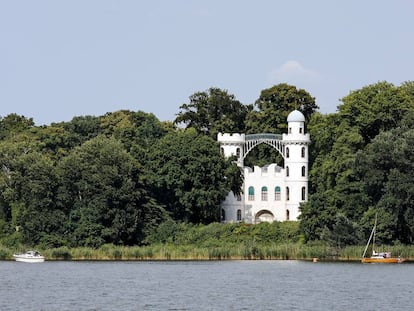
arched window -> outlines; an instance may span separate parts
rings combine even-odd
[[[236,156],[239,157],[240,157],[240,148],[237,148],[236,151]]]
[[[241,211],[239,208],[237,211],[237,221],[241,221],[242,219],[241,215]]]
[[[223,209],[221,209],[221,221],[225,221],[226,217],[225,219],[225,210]]]
[[[302,201],[306,200],[306,188],[304,187],[302,187],[302,198],[301,196]]]
[[[301,157],[304,158],[305,158],[305,147],[302,147],[301,150]]]
[[[286,221],[289,221],[290,219],[290,211],[288,210],[286,210]]]
[[[290,197],[289,199],[290,194],[289,191],[289,187],[286,187],[286,201],[289,201]]]
[[[306,175],[306,170],[305,166],[302,166],[302,177],[305,177]]]
[[[301,126],[299,129],[299,133],[302,134],[303,128]]]
[[[249,201],[253,201],[255,199],[254,196],[255,195],[254,192],[254,187],[250,186],[248,189],[248,199]]]
[[[276,186],[275,189],[275,195],[274,193],[275,197],[275,201],[280,201],[281,199],[281,190],[279,186]]]
[[[289,158],[289,149],[290,148],[286,147],[286,157]]]
[[[261,190],[261,200],[263,201],[267,201],[268,197],[268,190],[266,186],[263,186]]]
[[[286,177],[289,177],[289,166],[286,166]]]

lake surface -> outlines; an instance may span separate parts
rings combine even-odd
[[[315,263],[299,261],[218,261],[196,262],[48,262],[33,264],[0,261],[0,310],[171,310],[414,310],[413,288],[414,282],[414,264],[389,265],[350,263]]]

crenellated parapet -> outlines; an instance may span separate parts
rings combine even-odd
[[[245,134],[235,133],[218,133],[217,138],[218,142],[223,143],[244,143],[245,141]]]

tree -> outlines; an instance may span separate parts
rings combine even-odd
[[[190,103],[180,106],[180,110],[174,122],[177,124],[183,123],[186,128],[194,128],[197,132],[209,135],[211,138],[216,139],[218,132],[241,133],[245,131],[245,121],[247,114],[252,108],[251,106],[245,106],[235,99],[234,95],[230,94],[225,90],[217,88],[211,88],[203,92],[198,92],[190,96]]]
[[[65,206],[70,209],[70,218],[67,226],[71,236],[71,244],[77,246],[88,246],[97,247],[105,243],[110,243],[126,245],[141,244],[147,230],[164,219],[164,212],[149,196],[142,180],[140,164],[125,151],[121,143],[114,139],[99,136],[74,149],[70,155],[63,160],[60,169],[60,176],[62,183],[60,190],[60,203],[62,208]]]
[[[33,127],[34,123],[32,118],[27,118],[23,116],[20,116],[14,113],[12,113],[3,118],[0,118],[0,139],[5,139],[3,138],[9,137],[15,134],[29,129]]]
[[[325,239],[332,240],[336,230],[335,223],[339,222],[351,224],[356,231],[364,230],[365,234],[372,228],[371,210],[382,210],[384,219],[389,224],[383,228],[383,241],[390,242],[395,240],[408,241],[402,237],[410,237],[411,210],[404,207],[406,203],[397,204],[398,193],[410,193],[410,178],[396,168],[397,159],[410,159],[409,149],[404,149],[404,157],[396,152],[406,145],[395,129],[405,126],[404,135],[408,135],[410,129],[414,123],[408,116],[414,111],[414,90],[413,83],[404,83],[400,88],[385,82],[381,82],[352,92],[344,98],[338,113],[324,116],[316,114],[312,117],[309,126],[312,141],[311,150],[312,166],[310,172],[310,185],[311,191],[309,202],[302,206],[301,226],[307,239]],[[320,232],[321,224],[326,232]],[[343,215],[338,218],[333,217],[338,214]],[[396,212],[401,206],[402,210]],[[405,167],[411,167],[408,163]]]
[[[353,91],[342,99],[343,104],[338,107],[339,113],[343,119],[346,119],[351,127],[356,127],[364,139],[365,143],[369,143],[372,139],[382,131],[386,131],[398,126],[405,114],[413,108],[414,102],[413,94],[414,84],[408,82],[399,87],[387,82],[378,82],[378,83],[366,86],[361,89]]]
[[[150,154],[151,161],[147,164],[151,172],[151,181],[153,196],[159,198],[174,219],[196,223],[207,223],[219,220],[220,204],[230,190],[225,178],[226,162],[224,158],[220,153],[220,149],[217,142],[204,135],[199,135],[193,128],[169,134],[157,141]]]
[[[411,174],[414,169],[414,165],[412,161],[414,157],[414,131],[411,125],[414,124],[414,111],[405,117],[402,127],[391,130],[386,132],[382,132],[373,139],[373,141],[357,154],[356,171],[365,185],[366,192],[369,196],[372,203],[372,208],[378,211],[382,211],[383,217],[386,217],[387,221],[384,225],[383,231],[389,233],[383,236],[382,241],[387,243],[397,240],[403,243],[411,243],[414,239],[414,179]],[[385,221],[380,217],[380,221]]]
[[[249,112],[246,125],[248,133],[274,133],[278,134],[285,133],[287,129],[287,117],[290,112],[296,109],[301,111],[304,115],[307,123],[310,119],[311,115],[319,108],[315,103],[315,99],[309,93],[302,89],[298,89],[294,86],[283,83],[284,84],[279,84],[267,89],[262,90],[260,95],[254,105],[254,109]]]
[[[51,246],[61,246],[63,242],[61,238],[63,235],[63,225],[66,220],[66,216],[63,211],[58,209],[56,205],[58,182],[55,165],[47,156],[37,152],[32,152],[21,155],[14,159],[11,173],[9,193],[7,197],[9,206],[11,207],[11,223],[14,229],[21,232],[25,242],[31,245],[44,244]]]

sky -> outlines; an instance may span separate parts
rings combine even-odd
[[[173,121],[182,104],[187,103],[192,94],[214,87],[226,90],[244,104],[253,104],[262,91],[280,83],[287,83],[306,90],[316,101],[321,113],[333,113],[341,103],[340,99],[352,91],[385,80],[397,86],[414,79],[414,0],[282,0],[141,0],[0,0],[0,117],[15,113],[33,119],[36,125],[48,125],[53,122],[70,121],[73,117],[90,115],[99,116],[122,109],[152,113],[161,121]]]

